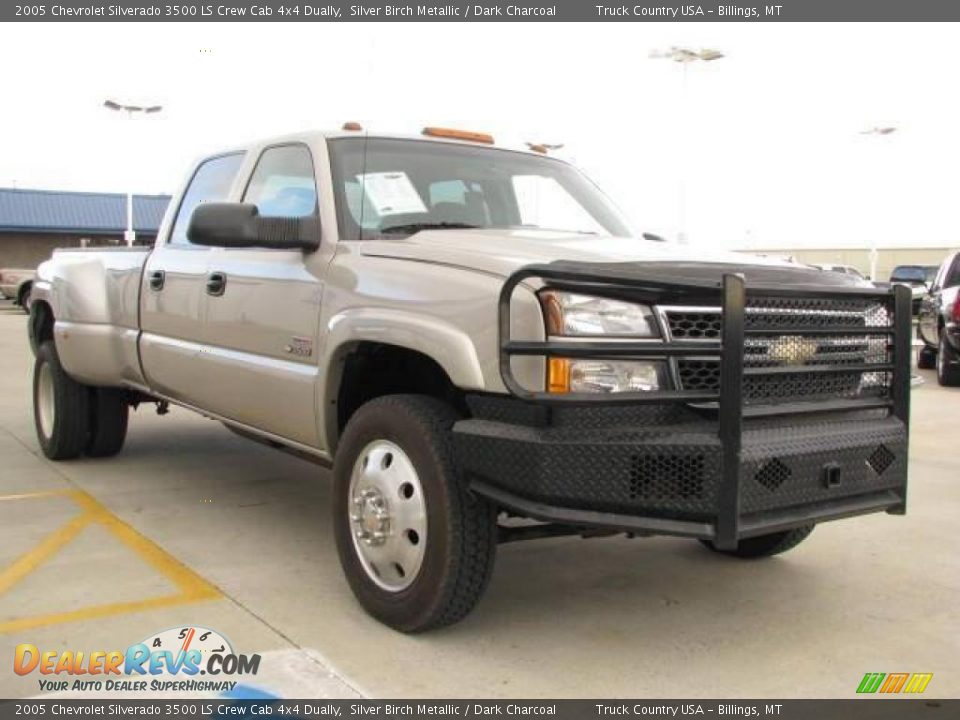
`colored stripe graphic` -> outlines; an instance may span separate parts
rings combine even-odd
[[[880,693],[899,693],[909,676],[909,673],[892,673],[887,676],[886,680],[880,688]]]
[[[903,691],[905,693],[923,693],[933,676],[933,673],[914,673],[906,685]]]
[[[856,693],[875,693],[879,687],[885,676],[885,673],[866,673],[857,689]]]

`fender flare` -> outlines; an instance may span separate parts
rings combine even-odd
[[[356,308],[343,311],[331,317],[327,325],[321,367],[329,369],[344,349],[360,342],[375,342],[400,347],[422,353],[437,362],[457,388],[471,390],[484,390],[486,385],[477,350],[472,338],[460,329],[438,318],[389,308]]]
[[[333,452],[338,440],[338,431],[333,404],[322,400],[338,396],[342,379],[343,360],[352,349],[363,342],[371,342],[398,347],[423,354],[436,362],[455,386],[464,390],[485,390],[486,384],[475,344],[469,335],[452,325],[436,318],[406,311],[386,308],[355,308],[343,311],[331,317],[325,328],[326,334],[320,360],[323,383],[318,389],[318,430],[321,438],[325,438],[328,450]]]

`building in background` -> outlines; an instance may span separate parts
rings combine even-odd
[[[836,243],[813,247],[792,248],[786,247],[740,247],[740,251],[780,258],[790,258],[799,263],[814,265],[847,265],[855,268],[866,277],[870,277],[871,259],[871,250],[860,245]],[[918,242],[917,246],[878,247],[877,252],[877,277],[872,279],[887,282],[894,267],[901,265],[938,266],[954,250],[960,247],[960,238],[952,242],[936,241]]]
[[[122,244],[126,222],[126,196],[121,193],[94,193],[0,188],[0,267],[34,268],[50,256],[55,248],[112,245]],[[138,244],[149,244],[154,241],[170,198],[166,195],[135,195],[134,200],[134,226]]]

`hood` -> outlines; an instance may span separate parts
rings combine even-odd
[[[368,256],[393,258],[432,263],[479,271],[505,277],[525,265],[563,260],[576,263],[625,264],[641,263],[647,266],[652,263],[664,263],[664,270],[698,267],[697,275],[710,274],[713,266],[717,278],[734,268],[763,282],[801,282],[828,285],[860,285],[851,276],[744,253],[706,250],[702,248],[630,238],[592,236],[544,230],[526,229],[439,230],[423,231],[403,239],[370,240],[361,242],[361,253]]]

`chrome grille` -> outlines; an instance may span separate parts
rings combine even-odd
[[[893,361],[887,335],[842,334],[843,329],[877,328],[886,331],[891,325],[892,318],[884,306],[870,300],[849,299],[757,298],[748,302],[745,317],[745,330],[771,333],[766,335],[747,337],[744,348],[744,366],[748,368],[797,368],[799,372],[747,378],[744,383],[744,404],[756,404],[836,398],[881,397],[888,395],[889,372],[866,372],[856,369],[806,374],[801,368],[813,366],[858,366],[866,364],[885,364]],[[660,307],[661,316],[671,340],[716,341],[722,338],[722,322],[719,307]],[[710,392],[720,390],[720,358],[681,358],[672,361],[678,389]],[[822,328],[823,334],[791,334],[791,330],[807,332]]]

